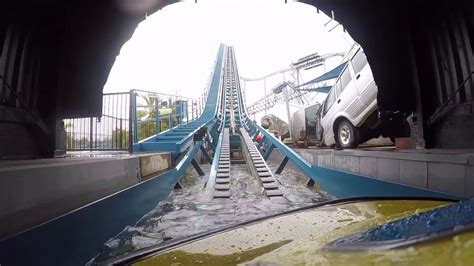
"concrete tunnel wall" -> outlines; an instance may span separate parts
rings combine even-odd
[[[58,120],[65,118],[96,116],[101,115],[102,105],[102,91],[114,62],[122,46],[132,35],[139,22],[145,19],[147,13],[151,13],[174,1],[126,1],[106,0],[102,1],[86,0],[64,1],[59,0],[37,1],[24,0],[3,2],[0,11],[0,73],[24,101],[29,109],[34,111],[42,119],[49,129],[49,134],[38,130],[34,120],[24,107],[10,92],[5,83],[0,82],[0,158],[15,159],[42,157],[50,157],[54,154],[55,144],[56,124]],[[131,3],[139,3],[133,10]]]
[[[40,131],[21,105],[11,94],[4,84],[0,84],[0,158],[32,158],[38,156],[47,157],[53,154],[56,123],[59,119],[100,114],[102,89],[121,46],[130,38],[139,22],[145,19],[145,15],[176,1],[138,1],[151,4],[133,12],[125,12],[120,3],[132,3],[128,1],[103,0],[98,2],[91,0],[62,1],[58,0],[40,1],[11,1],[4,4],[0,10],[0,72],[33,111],[39,114],[50,129],[50,135]],[[378,102],[381,109],[387,111],[415,112],[422,127],[416,133],[420,144],[426,143],[427,147],[460,148],[474,147],[474,139],[470,135],[474,128],[473,109],[471,104],[474,93],[474,82],[468,82],[434,125],[428,125],[429,119],[439,107],[448,101],[448,97],[474,68],[472,48],[474,21],[474,10],[472,1],[410,1],[406,0],[383,1],[354,0],[350,1],[307,0],[303,2],[313,5],[328,14],[334,11],[336,18],[365,49],[379,88]]]

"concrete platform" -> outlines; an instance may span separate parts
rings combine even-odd
[[[136,184],[171,167],[170,153],[132,155],[120,153],[74,153],[65,158],[6,161],[0,161],[0,239],[19,232],[52,219],[80,207]]]
[[[382,147],[380,148],[357,149],[351,150],[342,150],[338,151],[330,149],[295,149],[295,151],[313,165],[362,175],[374,178],[432,190],[469,198],[474,197],[474,150],[396,150],[392,147]],[[269,159],[274,163],[279,163],[282,159],[282,155],[276,148]],[[294,168],[290,161],[288,165]]]

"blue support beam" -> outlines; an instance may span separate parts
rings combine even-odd
[[[200,148],[200,149],[202,153],[209,163],[212,164],[212,159],[202,144]]]
[[[270,143],[268,148],[265,153],[263,157],[266,162],[270,156],[272,152],[275,147],[272,143]]]
[[[160,108],[160,100],[157,96],[155,99],[156,102],[155,102],[156,124],[156,134],[159,134],[161,130],[161,125]]]
[[[460,199],[460,197],[448,194],[433,191],[380,180],[360,175],[325,168],[310,164],[292,149],[287,146],[269,132],[262,128],[261,126],[255,125],[268,141],[293,163],[302,173],[313,180],[327,193],[338,198],[369,196],[378,197],[399,197],[403,196],[412,197],[432,197],[456,199]]]
[[[206,158],[212,165],[206,189],[213,189],[218,170],[219,160],[213,160],[203,147],[202,141],[198,141],[191,147],[193,135],[203,126],[209,126],[211,135],[215,141],[215,158],[219,158],[222,144],[226,115],[223,115],[222,121],[219,125],[220,137],[216,134],[218,105],[224,96],[219,96],[221,75],[223,49],[221,45],[218,55],[206,105],[200,118],[160,133],[138,143],[138,136],[135,93],[131,93],[130,104],[133,109],[132,118],[134,122],[133,133],[134,142],[133,149],[137,151],[170,151],[174,162],[179,155],[179,161],[174,169],[79,209],[18,235],[0,241],[0,263],[7,265],[83,265],[102,250],[105,242],[128,226],[133,225],[161,201],[167,198],[172,189],[181,187],[180,179],[191,163],[201,177],[204,173],[194,158],[200,149]],[[338,198],[367,196],[378,197],[437,197],[458,199],[455,196],[393,183],[312,165],[270,133],[255,123],[241,121],[256,137],[259,131],[264,135],[257,148],[264,146],[266,151],[263,157],[267,161],[274,148],[278,148],[284,156],[277,170],[277,174],[281,173],[290,160],[309,179],[308,186],[317,183],[327,193]],[[376,240],[385,240],[384,230],[371,232]],[[462,206],[472,214],[473,204]],[[399,230],[404,224],[394,225],[393,230]],[[470,215],[469,222],[474,223],[474,215]],[[414,234],[405,234],[402,238],[410,238]],[[449,217],[451,213],[442,213],[441,216]],[[220,109],[225,110],[225,101]],[[238,110],[241,118],[243,113]]]
[[[204,172],[203,171],[199,165],[196,161],[195,159],[192,159],[191,163],[199,175],[200,176],[204,176]]]
[[[134,145],[136,142],[137,144],[139,140],[138,137],[138,128],[137,121],[136,102],[136,93],[133,89],[130,94],[130,108],[132,111],[132,118],[133,128],[133,135]]]
[[[216,146],[218,139],[217,130],[218,120],[216,120],[216,123],[214,123],[209,132],[210,135],[212,139],[212,141],[209,141],[211,149],[215,152],[216,150]]]
[[[208,143],[210,148],[211,148],[214,153],[216,149],[215,144],[213,141],[207,141],[207,143]]]
[[[51,221],[15,236],[0,241],[0,260],[2,265],[84,265],[101,251],[105,242],[128,226],[133,226],[146,214],[158,205],[160,201],[166,199],[194,159],[202,144],[200,142],[190,149],[174,169],[147,180],[120,192],[109,196]]]
[[[224,132],[223,129],[220,133],[217,143],[216,147],[216,151],[213,157],[217,159],[213,161],[211,168],[208,180],[206,184],[206,189],[210,191],[214,190],[215,181],[217,174],[219,162],[218,158],[220,158],[222,144],[223,134],[224,136]]]
[[[145,151],[149,152],[156,151],[167,151],[172,152],[173,158],[178,154],[188,149],[191,143],[193,135],[200,129],[205,126],[206,126],[212,129],[217,117],[218,109],[218,102],[221,98],[220,87],[224,50],[224,45],[220,45],[217,57],[207,97],[207,101],[200,117],[186,124],[182,124],[183,112],[183,108],[178,108],[176,116],[179,117],[179,125],[173,128],[173,119],[171,113],[168,117],[171,129],[165,131],[141,141],[137,144],[138,140],[136,138],[133,146],[133,152],[141,152]],[[137,122],[135,118],[134,123],[136,128]],[[177,104],[182,104],[182,102],[178,102]]]
[[[283,159],[279,165],[279,166],[276,171],[276,174],[281,174],[286,165],[289,160],[289,158],[285,155]]]

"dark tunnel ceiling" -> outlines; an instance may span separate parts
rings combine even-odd
[[[68,1],[50,0],[10,1],[8,6],[0,12],[2,22],[21,19],[23,24],[28,24],[38,31],[45,31],[44,35],[47,40],[43,41],[45,52],[50,58],[48,68],[51,88],[45,91],[48,97],[54,98],[56,102],[50,101],[56,108],[56,117],[76,117],[100,114],[102,104],[100,95],[114,61],[122,46],[132,35],[139,22],[143,21],[146,13],[150,14],[163,7],[177,1],[127,0],[118,1],[110,0],[97,1],[87,0]],[[447,1],[379,1],[357,0],[346,1],[324,0],[305,0],[301,2],[312,5],[329,15],[333,9],[337,21],[343,24],[354,39],[364,47],[376,81],[379,87],[378,103],[380,108],[388,110],[400,110],[413,111],[415,107],[414,93],[409,56],[412,34],[420,17],[434,19],[450,10],[451,4]],[[117,3],[151,3],[155,3],[146,8],[130,14],[123,12]],[[471,6],[468,1],[458,1],[465,3]]]

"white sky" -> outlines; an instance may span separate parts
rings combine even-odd
[[[349,34],[343,32],[341,26],[329,32],[336,22],[323,26],[330,18],[312,6],[295,2],[284,4],[284,0],[276,1],[200,1],[196,4],[192,1],[170,5],[151,15],[137,27],[133,36],[121,49],[104,88],[104,92],[119,92],[137,89],[194,97],[198,97],[206,86],[220,41],[234,46],[240,75],[247,78],[256,78],[286,67],[297,59],[315,52],[322,54],[337,52],[347,52],[353,42]],[[246,82],[247,96],[247,103],[254,102],[263,96],[263,82]],[[302,72],[304,82],[316,77],[324,72],[324,67]],[[267,90],[283,80],[283,74],[266,80]],[[327,70],[340,64],[340,57],[327,61]],[[286,75],[286,80],[290,79],[290,75]]]

